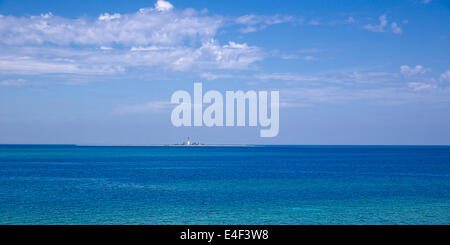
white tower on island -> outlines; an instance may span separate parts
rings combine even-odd
[[[190,142],[190,137],[188,137],[187,144],[188,145],[192,144]]]

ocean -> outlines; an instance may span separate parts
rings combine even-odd
[[[445,146],[228,146],[86,146],[64,145],[0,145],[0,224],[270,224],[450,224],[450,146]]]

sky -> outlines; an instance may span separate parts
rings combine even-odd
[[[67,144],[102,145],[129,144],[167,144],[184,142],[186,138],[208,144],[397,145],[449,145],[450,138],[450,1],[429,0],[369,1],[234,1],[184,1],[178,0],[114,1],[0,0],[0,144]],[[174,105],[169,103],[172,94],[178,90],[193,92],[193,82],[201,82],[205,91],[280,91],[280,123],[278,137],[260,138],[259,127],[173,127],[170,116]]]

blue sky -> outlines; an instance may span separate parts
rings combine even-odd
[[[382,1],[129,1],[0,1],[0,143],[77,144],[152,144],[181,142],[187,137],[206,143],[309,144],[450,144],[450,2],[434,0]],[[169,120],[173,106],[168,103],[173,92],[180,89],[193,92],[193,82],[202,82],[205,90],[280,90],[280,133],[275,138],[259,138],[259,128],[174,127]]]

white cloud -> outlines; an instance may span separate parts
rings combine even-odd
[[[283,94],[284,102],[303,105],[306,104],[329,103],[354,103],[355,101],[362,102],[390,104],[393,103],[404,103],[411,100],[411,97],[415,95],[406,89],[389,87],[383,88],[375,88],[357,89],[335,86],[325,86],[323,87],[297,87],[280,90],[280,94]]]
[[[45,19],[47,19],[53,17],[53,14],[51,12],[47,12],[49,13],[41,14],[40,16]]]
[[[213,39],[198,47],[174,46],[159,46],[133,47],[129,49],[86,49],[82,50],[67,48],[50,48],[40,47],[4,50],[4,55],[0,54],[0,74],[72,74],[95,75],[106,75],[121,74],[132,68],[140,69],[138,74],[145,75],[145,71],[152,73],[156,71],[163,71],[169,69],[194,72],[204,72],[210,70],[238,70],[247,69],[255,62],[261,60],[265,57],[264,51],[257,47],[250,46],[244,43],[229,42],[229,44],[222,45],[217,41]]]
[[[404,75],[410,76],[419,74],[423,74],[429,71],[431,70],[429,68],[425,68],[421,65],[417,65],[413,68],[412,68],[407,65],[402,65],[400,68],[400,72]]]
[[[239,31],[239,32],[244,33],[249,33],[256,32],[265,28],[264,26],[257,27],[253,26],[248,26],[244,28],[240,28]]]
[[[209,72],[207,72],[202,74],[201,73],[201,77],[206,79],[209,80],[213,80],[225,78],[232,78],[235,76],[231,74],[217,74]]]
[[[155,3],[155,8],[159,11],[168,11],[173,9],[173,5],[169,2],[162,0],[158,0],[156,4]]]
[[[385,14],[380,16],[379,17],[379,24],[368,24],[362,27],[365,29],[374,32],[385,32],[388,24],[387,15]],[[402,32],[402,30],[400,26],[397,22],[392,22],[390,26],[391,28],[392,33],[397,34],[401,34]]]
[[[351,16],[349,16],[345,22],[348,23],[356,23],[356,20]]]
[[[293,22],[296,20],[291,16],[284,16],[278,15],[268,16],[249,14],[251,15],[244,15],[239,17],[235,19],[235,23],[242,25],[246,25],[246,27],[242,28],[239,29],[240,32],[245,33],[255,32],[266,28],[266,26],[279,24]]]
[[[155,46],[149,46],[143,47],[139,46],[141,47],[133,47],[129,50],[132,51],[153,51],[168,50],[172,50],[175,48],[171,47]]]
[[[394,104],[415,103],[422,100],[427,102],[434,101],[440,102],[445,101],[450,102],[450,98],[448,94],[450,90],[446,87],[435,83],[435,79],[429,77],[428,82],[410,82],[406,84],[402,82],[402,77],[400,72],[389,72],[359,71],[355,72],[336,72],[317,74],[303,74],[283,73],[261,74],[254,77],[267,82],[273,82],[277,87],[288,87],[279,90],[283,96],[283,102],[288,104],[299,105],[309,105],[317,103],[344,103],[358,101],[372,103]],[[420,66],[417,68],[409,68],[408,74],[413,73],[417,74],[423,72],[427,69]],[[441,79],[450,79],[450,72],[441,74]]]
[[[23,86],[27,84],[27,81],[23,79],[14,79],[10,80],[6,80],[0,81],[0,86]]]
[[[284,81],[292,83],[314,84],[322,84],[326,83],[333,84],[351,85],[354,86],[360,84],[391,84],[398,80],[398,74],[394,73],[382,72],[332,72],[328,73],[310,75],[287,73],[281,73],[261,74],[254,76],[260,80],[269,81]]]
[[[309,61],[316,60],[317,58],[313,56],[306,56],[302,59]]]
[[[437,88],[437,86],[432,84],[419,82],[410,82],[409,84],[408,82],[408,87],[412,88],[415,91],[431,90],[432,89]]]
[[[392,22],[391,25],[392,32],[396,34],[400,34],[402,33],[402,29],[398,26],[396,22]]]
[[[291,81],[301,81],[305,82],[318,81],[323,81],[323,76],[305,75],[298,74],[282,73],[273,73],[271,74],[262,74],[255,76],[259,79],[264,80],[272,80]]]
[[[246,15],[238,17],[235,21],[237,22],[235,23],[246,25],[253,25],[261,23],[263,21],[262,18],[256,15]]]
[[[431,2],[433,0],[423,0],[421,1],[423,4],[427,4]]]
[[[249,15],[244,15],[239,17],[234,21],[238,24],[247,25],[253,25],[262,24],[269,25],[280,24],[294,21],[294,18],[291,16],[287,16],[275,15],[271,16],[257,15],[251,14]]]
[[[402,104],[422,102],[450,102],[450,98],[448,97],[449,89],[440,89],[435,85],[427,83],[409,83],[407,87],[396,87],[392,86],[382,87],[374,87],[358,88],[339,86],[334,85],[317,87],[292,87],[285,89],[280,89],[280,94],[283,94],[283,102],[285,103],[297,105],[308,105],[322,103],[355,103],[356,101],[359,103],[384,104]],[[429,96],[431,92],[433,96]]]
[[[441,74],[440,76],[440,80],[444,81],[445,80],[450,80],[450,70],[447,70],[447,71]]]
[[[246,74],[236,73],[220,73],[206,72],[204,73],[203,73],[199,76],[207,80],[228,79],[253,79],[253,77]]]
[[[197,70],[204,72],[210,69],[247,69],[255,62],[264,59],[264,51],[257,47],[231,41],[226,44],[220,44],[215,37],[217,32],[223,25],[223,18],[219,16],[207,16],[205,11],[199,11],[188,9],[183,11],[173,10],[173,6],[169,3],[164,1],[158,1],[153,8],[144,8],[135,13],[127,14],[110,14],[106,13],[95,19],[86,18],[70,19],[56,16],[49,14],[27,17],[3,16],[0,26],[0,74],[82,74],[89,75],[122,73],[131,67],[150,72],[157,70]],[[264,19],[267,24],[283,22],[283,17]]]
[[[264,56],[261,49],[249,46],[245,43],[241,44],[230,42],[226,45],[220,46],[216,40],[211,40],[203,44],[199,49],[193,50],[186,55],[184,55],[177,59],[173,64],[176,69],[183,70],[194,68],[200,65],[204,68],[229,69],[246,69],[251,64],[257,61],[262,60]]]
[[[122,16],[120,14],[116,13],[112,15],[109,14],[109,13],[105,13],[101,15],[100,15],[98,19],[100,20],[104,20],[106,21],[111,20],[118,19]]]
[[[379,16],[379,21],[380,23],[376,25],[369,24],[363,27],[366,29],[370,31],[377,32],[384,32],[384,29],[388,22],[387,23],[387,19],[386,14]]]
[[[0,74],[25,74],[29,75],[48,74],[72,74],[95,75],[116,74],[124,71],[124,68],[118,65],[104,64],[94,64],[90,65],[76,64],[69,62],[65,61],[49,60],[41,60],[36,58],[28,57],[10,57],[0,57]]]
[[[69,19],[51,15],[50,17],[44,16],[19,17],[9,16],[5,16],[0,23],[0,42],[9,45],[39,44],[40,45],[44,44],[69,45],[69,44],[106,46],[116,44],[130,47],[131,46],[154,45],[158,44],[177,45],[182,45],[188,42],[199,42],[208,40],[214,37],[218,29],[222,24],[222,18],[216,16],[212,17],[204,16],[195,12],[183,11],[160,11],[151,8],[147,8],[131,14],[115,14],[111,15],[107,13],[102,15],[97,19],[91,19],[86,17],[75,19]]]

